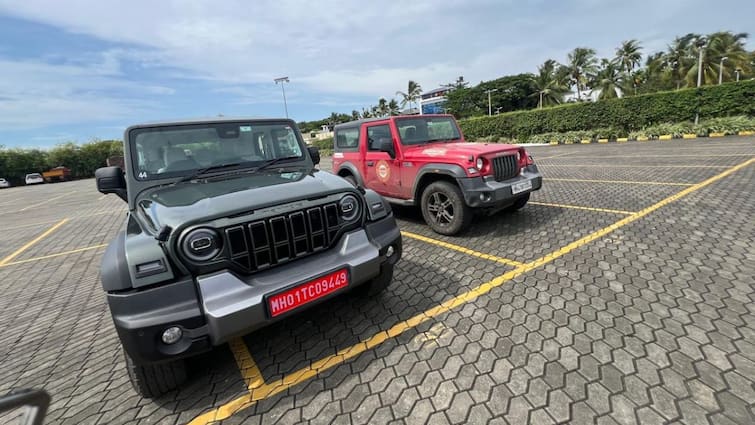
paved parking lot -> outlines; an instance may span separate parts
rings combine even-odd
[[[522,211],[481,218],[460,237],[444,237],[430,232],[415,209],[395,209],[404,235],[405,251],[391,288],[375,300],[348,295],[240,339],[192,361],[192,379],[184,388],[153,401],[138,398],[129,385],[120,349],[98,281],[99,262],[105,245],[122,225],[126,205],[113,195],[101,197],[92,180],[0,190],[0,394],[17,387],[46,388],[54,397],[47,423],[260,423],[513,423],[681,423],[755,424],[755,138],[736,138],[597,145],[535,146],[530,149],[545,178],[543,188]]]

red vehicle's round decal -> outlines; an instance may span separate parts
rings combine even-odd
[[[379,160],[376,165],[376,173],[379,180],[383,182],[387,182],[390,177],[390,167],[386,160]]]

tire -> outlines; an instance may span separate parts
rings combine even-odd
[[[421,197],[421,208],[423,217],[426,223],[437,233],[445,235],[454,235],[465,229],[471,222],[473,214],[472,209],[467,206],[460,190],[457,185],[444,181],[437,181],[427,186],[424,190]]]
[[[530,193],[528,193],[523,196],[519,197],[512,205],[506,208],[506,211],[510,211],[511,212],[516,211],[521,209],[526,205],[530,198]]]
[[[353,186],[356,187],[358,187],[357,181],[353,175],[348,174],[348,175],[342,177]]]
[[[137,365],[124,349],[124,355],[129,378],[134,389],[138,394],[145,398],[154,398],[164,394],[177,388],[187,380],[187,368],[184,360],[177,360],[165,363],[145,365]]]
[[[360,286],[355,290],[359,296],[375,297],[389,287],[393,279],[393,270],[394,268],[392,264],[386,264],[381,267],[381,271],[379,275],[371,280],[371,281]]]

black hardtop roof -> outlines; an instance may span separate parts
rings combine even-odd
[[[180,125],[203,124],[221,123],[242,122],[268,122],[272,121],[285,122],[291,122],[296,126],[295,122],[291,119],[287,118],[276,118],[254,117],[209,117],[205,118],[180,119],[172,120],[163,120],[138,124],[129,126],[127,130],[137,128]]]
[[[454,117],[449,114],[423,114],[421,115],[415,114],[411,115],[399,115],[380,117],[362,119],[338,124],[334,126],[334,130],[341,128],[345,128],[357,126],[367,123],[379,121],[388,121],[400,118],[411,118],[434,117]]]

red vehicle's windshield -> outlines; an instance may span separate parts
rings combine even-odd
[[[417,145],[437,141],[457,140],[461,138],[459,130],[454,119],[450,117],[436,117],[430,116],[426,117],[419,116],[408,118],[401,118],[396,120],[396,126],[398,130],[402,145]]]

